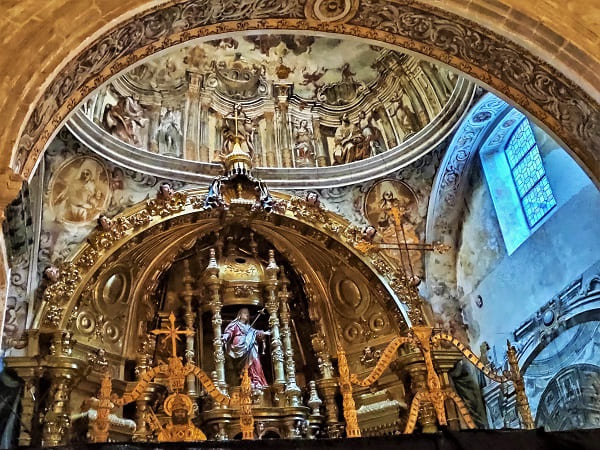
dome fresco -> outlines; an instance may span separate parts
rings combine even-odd
[[[361,40],[286,34],[249,34],[190,44],[162,53],[129,70],[91,96],[83,107],[83,115],[117,140],[116,146],[130,146],[156,155],[205,163],[220,163],[228,153],[227,133],[241,133],[256,168],[308,168],[344,165],[384,154],[404,143],[408,143],[444,109],[457,85],[458,77],[446,68],[412,56],[373,45]]]

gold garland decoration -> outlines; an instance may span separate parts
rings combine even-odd
[[[356,408],[353,396],[352,384],[350,380],[350,373],[345,352],[342,347],[338,347],[338,368],[340,376],[339,379],[339,384],[343,399],[343,412],[346,425],[346,434],[348,438],[354,438],[362,436],[358,423]]]
[[[488,378],[499,383],[503,383],[509,381],[509,377],[495,373],[487,366],[483,364],[478,356],[473,353],[468,346],[465,345],[452,335],[445,333],[438,333],[431,338],[431,342],[434,344],[441,340],[449,342],[461,352],[466,358],[472,364]]]
[[[427,389],[417,392],[413,397],[409,411],[409,415],[404,433],[409,434],[414,431],[420,411],[420,405],[424,402],[429,402],[435,409],[437,420],[440,425],[447,425],[445,406],[445,399],[453,401],[457,407],[467,426],[472,429],[476,426],[463,401],[457,393],[450,388],[442,388],[439,377],[433,364],[432,345],[443,341],[447,341],[459,350],[466,358],[472,364],[487,377],[494,381],[501,383],[512,381],[515,388],[518,409],[526,429],[533,429],[534,425],[518,364],[515,348],[508,343],[508,355],[510,367],[510,377],[505,375],[497,374],[484,364],[479,357],[472,352],[470,348],[453,336],[447,333],[438,333],[432,336],[433,328],[428,326],[415,326],[410,329],[408,337],[397,337],[388,344],[371,373],[361,381],[355,373],[350,375],[345,354],[341,348],[338,351],[340,378],[340,387],[344,400],[344,414],[347,424],[347,429],[360,434],[356,417],[356,411],[352,393],[351,383],[364,387],[372,385],[383,373],[388,368],[400,346],[405,343],[411,343],[418,347],[423,356],[427,374]]]
[[[367,387],[371,385],[380,378],[380,377],[390,364],[395,356],[397,349],[404,343],[412,342],[412,339],[408,337],[396,337],[388,344],[382,353],[376,365],[370,374],[364,380],[359,380],[356,374],[350,374],[350,380],[351,382],[362,387]]]

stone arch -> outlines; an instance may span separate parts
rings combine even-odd
[[[456,263],[459,239],[460,223],[463,214],[465,193],[471,168],[482,145],[487,142],[507,135],[516,125],[505,127],[498,127],[514,109],[508,104],[493,94],[489,93],[482,97],[467,115],[452,138],[436,176],[429,203],[427,218],[426,241],[431,242],[442,242],[450,247],[446,253],[438,255],[427,255],[425,268],[427,285],[430,294],[429,299],[434,309],[445,313],[446,317],[452,317],[459,314],[460,305],[457,304]]]
[[[596,427],[599,419],[598,412],[598,398],[597,393],[599,388],[598,381],[600,377],[600,366],[589,364],[576,364],[564,368],[557,373],[548,384],[541,397],[535,421],[537,427],[543,426],[550,431],[563,431],[572,429],[591,428]]]
[[[551,326],[544,326],[541,322],[536,329],[517,340],[518,349],[518,357],[524,374],[528,367],[549,343],[557,336],[561,333],[575,326],[589,322],[600,322],[600,296],[598,292],[578,298],[575,302],[570,303],[569,307],[564,311],[559,314],[555,312],[557,316]]]
[[[528,50],[494,32],[460,16],[420,3],[392,3],[382,0],[364,2],[344,0],[344,16],[323,16],[314,8],[319,2],[313,0],[306,2],[288,2],[274,6],[260,2],[250,2],[241,9],[237,3],[199,4],[192,1],[166,2],[139,12],[122,20],[114,27],[102,32],[77,55],[69,59],[54,75],[41,95],[32,105],[23,126],[11,142],[15,142],[10,165],[12,171],[26,178],[31,175],[46,145],[69,114],[93,89],[128,66],[160,50],[198,37],[247,30],[277,30],[326,32],[365,38],[393,46],[399,46],[452,66],[478,80],[526,110],[562,141],[588,172],[597,180],[600,174],[600,166],[596,152],[600,141],[598,105],[585,91],[546,62],[541,61]]]

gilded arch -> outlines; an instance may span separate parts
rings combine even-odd
[[[156,199],[139,204],[112,220],[111,229],[104,231],[99,229],[93,232],[72,258],[61,267],[59,279],[48,286],[32,327],[44,333],[70,329],[75,322],[78,328],[92,327],[93,314],[85,312],[92,301],[98,279],[107,276],[113,267],[125,261],[137,270],[135,285],[129,295],[132,302],[150,307],[154,299],[153,294],[162,273],[169,269],[174,259],[183,251],[192,247],[200,237],[219,230],[228,220],[248,227],[268,237],[276,248],[297,267],[310,290],[308,297],[327,298],[327,287],[317,274],[319,267],[315,267],[319,255],[325,252],[337,255],[339,261],[353,267],[365,277],[365,285],[372,284],[381,286],[371,297],[377,302],[395,302],[399,316],[391,325],[396,326],[422,320],[421,300],[415,287],[411,285],[405,274],[393,270],[386,259],[360,238],[360,231],[336,214],[308,205],[301,199],[280,194],[275,197],[286,205],[285,210],[268,214],[251,212],[249,206],[223,217],[220,211],[203,209],[202,191],[180,191],[167,201]],[[116,344],[123,338],[126,345],[132,338],[131,333],[125,336],[121,332],[106,333],[104,328],[112,326],[104,322],[93,327],[101,326],[103,333]],[[319,307],[331,324],[331,310],[326,304]],[[289,249],[304,244],[303,252],[290,253]],[[136,315],[134,308],[125,313],[130,319]]]

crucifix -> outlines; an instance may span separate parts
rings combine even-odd
[[[440,253],[444,253],[449,250],[449,246],[444,244],[414,243],[409,243],[407,242],[405,233],[401,218],[401,213],[398,206],[394,205],[387,210],[392,217],[396,238],[397,244],[389,243],[382,243],[378,246],[383,249],[398,249],[400,253],[401,264],[406,271],[407,267],[410,271],[411,278],[415,279],[415,276],[409,252],[412,251],[436,251]],[[406,257],[402,254],[404,250]],[[405,257],[407,261],[405,262]]]
[[[233,121],[233,127],[235,132],[234,136],[236,141],[240,139],[239,131],[240,133],[240,128],[239,121],[244,122],[246,118],[246,114],[242,111],[242,107],[239,103],[234,105],[233,114],[230,114],[224,118]]]
[[[189,336],[195,334],[190,330],[179,330],[179,327],[175,327],[175,317],[172,311],[169,316],[170,326],[167,330],[156,329],[151,331],[152,334],[157,335],[164,335],[162,342],[170,338],[172,346],[172,357],[176,358],[177,356],[176,342],[179,340],[179,335],[184,335]]]

